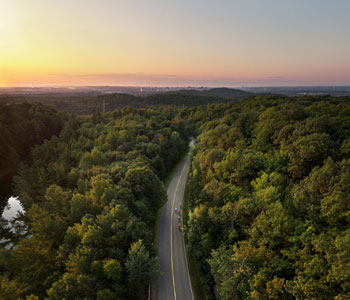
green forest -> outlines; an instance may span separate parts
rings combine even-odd
[[[95,92],[85,93],[73,92],[75,93],[54,93],[32,94],[8,94],[0,95],[0,104],[26,103],[40,103],[52,106],[59,110],[74,114],[86,115],[91,114],[98,109],[103,110],[103,105],[106,112],[113,111],[125,107],[130,107],[139,108],[164,105],[169,106],[181,106],[190,107],[218,103],[236,102],[252,95],[251,93],[240,90],[228,88],[215,88],[201,91],[193,90],[182,90],[165,92],[146,95],[136,95],[123,93],[99,94]]]
[[[184,152],[191,137],[196,137],[196,144],[191,154],[191,166],[185,195],[189,211],[184,230],[188,250],[197,267],[201,299],[305,299],[320,300],[325,299],[346,300],[350,297],[350,99],[327,96],[284,97],[276,95],[254,96],[238,101],[227,98],[206,103],[211,95],[187,95],[194,103],[184,106],[180,97],[176,106],[124,107],[102,113],[98,108],[88,115],[69,114],[41,104],[0,104],[1,154],[0,175],[14,174],[11,192],[19,198],[26,212],[20,219],[23,223],[14,234],[3,219],[1,232],[7,238],[0,251],[1,299],[86,299],[146,299],[148,284],[159,273],[154,241],[154,227],[158,211],[166,201],[165,180]],[[16,245],[9,250],[8,244]],[[175,92],[169,99],[176,98]]]
[[[58,135],[68,118],[66,114],[58,111],[51,107],[40,104],[16,103],[18,104],[4,105],[0,104],[0,213],[8,197],[11,193],[11,181],[20,163],[28,157],[30,150],[33,146],[41,144],[44,140],[49,139],[54,135]]]
[[[82,117],[70,116],[59,133],[33,148],[29,156],[20,166],[14,179],[13,193],[19,196],[26,213],[23,217],[24,226],[18,229],[17,234],[6,233],[11,241],[17,245],[10,250],[2,249],[0,256],[1,288],[0,299],[142,299],[147,291],[149,280],[158,273],[158,265],[153,246],[153,228],[156,211],[166,202],[166,193],[162,181],[186,148],[191,129],[182,120],[177,118],[178,109],[164,107],[156,109],[140,109],[126,108],[106,114],[97,113],[90,116]],[[40,123],[43,117],[39,115],[34,117]],[[9,111],[18,109],[14,107],[6,107]],[[29,112],[34,108],[28,104]],[[3,226],[2,231],[6,232],[7,227]],[[22,118],[19,110],[18,119]]]
[[[348,99],[325,97],[284,98],[261,97],[244,101],[237,105],[227,104],[216,107],[211,120],[202,124],[197,147],[193,154],[192,168],[187,188],[190,209],[186,233],[189,251],[197,262],[203,291],[203,298],[214,299],[215,293],[222,299],[331,299],[342,300],[349,299],[350,293],[350,106]]]

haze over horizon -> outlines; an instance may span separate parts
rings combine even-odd
[[[235,87],[243,85],[255,86],[350,85],[350,21],[348,17],[350,2],[345,0],[330,1],[324,0],[295,1],[227,0],[216,2],[207,0],[121,1],[104,0],[99,2],[91,0],[61,1],[56,0],[48,1],[0,0],[0,86],[75,86],[84,85],[177,86],[222,86]]]

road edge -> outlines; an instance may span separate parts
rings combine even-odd
[[[186,148],[181,155],[180,155],[178,160],[171,169],[168,174],[162,181],[166,190],[168,190],[167,189],[176,170],[189,152],[190,152],[190,147],[188,141],[186,144]],[[165,202],[161,207],[157,209],[156,215],[154,223],[153,234],[153,249],[157,255],[158,258],[158,241],[159,227],[160,217],[162,209],[165,204]],[[156,283],[157,279],[156,278],[152,280],[150,287],[150,300],[156,300]]]
[[[183,235],[184,240],[185,254],[186,258],[187,266],[189,272],[191,288],[192,298],[194,300],[205,300],[209,298],[203,293],[202,283],[200,277],[199,267],[197,261],[193,257],[187,247],[188,243],[187,237],[185,237],[186,233]],[[190,162],[189,167],[190,165],[189,173],[187,179],[184,193],[183,212],[184,225],[188,223],[189,217],[189,196],[190,198],[189,191],[189,181],[192,161],[191,152],[189,156]],[[193,288],[192,286],[193,283]]]

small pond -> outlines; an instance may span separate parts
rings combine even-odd
[[[4,209],[2,216],[2,217],[8,221],[10,221],[15,217],[16,217],[19,212],[25,213],[24,212],[24,210],[20,202],[17,197],[10,197],[7,204]]]

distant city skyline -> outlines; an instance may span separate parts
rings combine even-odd
[[[150,0],[146,1],[138,0],[123,1],[119,0],[78,0],[72,1],[60,0],[0,0],[0,86],[64,86],[97,85],[162,86],[225,86],[230,87],[251,86],[350,85],[350,19],[348,15],[350,8],[350,1],[344,0],[299,0],[291,1],[269,0],[222,0],[218,1],[202,0]]]

